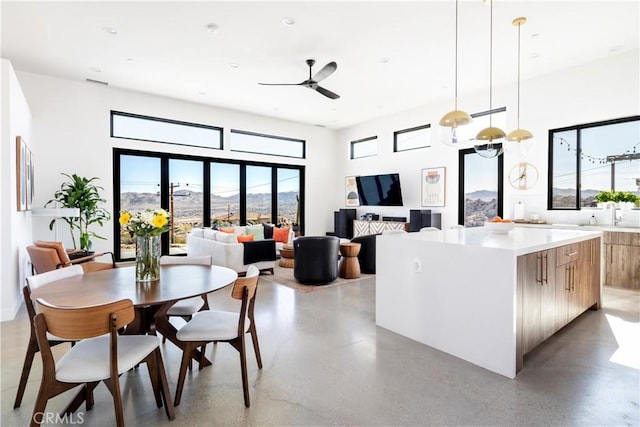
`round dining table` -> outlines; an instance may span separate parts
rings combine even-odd
[[[87,273],[54,281],[33,290],[31,296],[33,300],[42,299],[51,304],[63,307],[76,307],[97,305],[127,299],[132,301],[136,313],[134,321],[126,327],[124,334],[155,334],[156,330],[173,343],[184,350],[184,346],[176,337],[177,329],[167,320],[166,311],[178,300],[199,296],[221,289],[235,282],[239,275],[233,270],[226,267],[176,264],[160,266],[160,280],[148,282],[135,282],[135,265]],[[81,390],[65,409],[64,413],[74,413],[95,386],[93,385],[88,392]],[[212,364],[197,349],[192,352],[192,357],[204,367]]]

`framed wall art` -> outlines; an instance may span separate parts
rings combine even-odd
[[[422,169],[422,179],[421,183],[422,193],[421,198],[423,207],[445,207],[445,167],[439,167],[435,168]]]
[[[16,191],[17,211],[25,211],[29,209],[33,199],[33,164],[30,151],[25,141],[21,136],[16,136]]]
[[[345,205],[348,207],[356,207],[360,206],[359,195],[358,197],[357,186],[355,176],[348,176],[345,180]]]

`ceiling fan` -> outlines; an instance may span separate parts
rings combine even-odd
[[[302,86],[314,90],[331,99],[337,99],[341,97],[333,92],[318,85],[318,83],[326,78],[336,71],[337,67],[336,62],[331,62],[326,65],[312,77],[312,68],[315,62],[312,58],[305,61],[309,68],[309,78],[301,83],[258,83],[261,85],[286,86]]]

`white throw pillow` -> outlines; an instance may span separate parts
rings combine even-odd
[[[244,226],[234,226],[234,233],[237,237],[237,235],[242,235],[247,234],[246,231],[246,227]]]
[[[203,238],[204,233],[204,229],[200,228],[194,228],[195,229],[192,229],[191,234],[194,238],[195,237]]]
[[[225,243],[237,243],[237,238],[236,234],[220,232],[216,234],[216,239],[218,242]]]
[[[205,239],[216,240],[216,235],[219,234],[223,234],[225,233],[220,233],[216,230],[209,229],[205,229],[203,232],[203,236]]]

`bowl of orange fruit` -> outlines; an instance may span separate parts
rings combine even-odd
[[[491,219],[489,219],[485,222],[484,226],[487,231],[494,234],[507,234],[514,228],[514,223],[509,219],[503,219],[499,216],[495,216]]]

